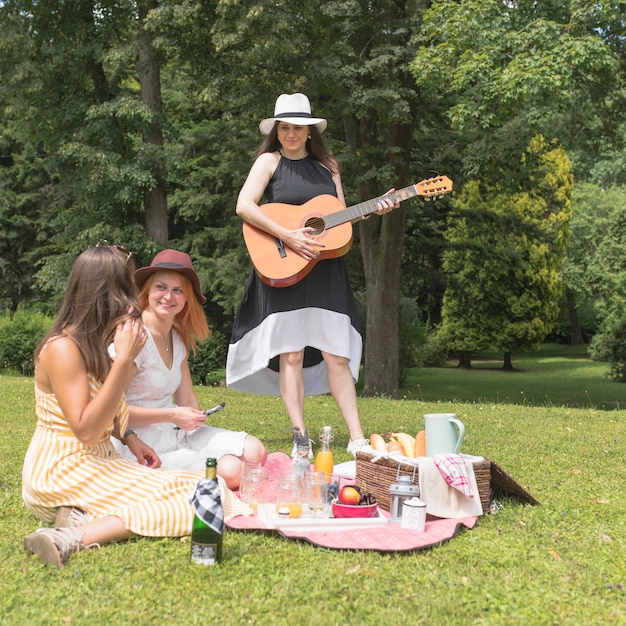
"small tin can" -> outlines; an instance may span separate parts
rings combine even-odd
[[[401,523],[403,512],[403,502],[410,498],[419,497],[420,493],[419,487],[413,484],[411,477],[407,476],[399,476],[396,483],[390,485],[390,514],[389,523]]]
[[[402,511],[401,527],[407,529],[423,532],[425,530],[426,516],[426,503],[416,497],[404,501]]]

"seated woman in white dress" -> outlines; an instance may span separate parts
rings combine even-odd
[[[135,273],[135,281],[140,291],[139,300],[143,310],[142,317],[148,338],[142,351],[135,359],[136,372],[125,393],[130,411],[130,426],[159,456],[164,467],[198,471],[204,471],[207,456],[218,459],[217,471],[230,488],[239,488],[243,461],[266,463],[267,451],[259,439],[249,434],[206,425],[207,416],[201,410],[193,385],[188,362],[188,350],[194,350],[197,343],[208,339],[209,331],[202,306],[206,299],[202,293],[199,279],[188,254],[168,248],[156,255],[150,266],[138,269]],[[135,458],[127,447],[117,441],[116,447],[122,456],[129,459]]]

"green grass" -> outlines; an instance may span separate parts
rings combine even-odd
[[[423,368],[411,371],[401,390],[402,397],[430,402],[435,402],[443,398],[460,402],[475,402],[515,404],[537,406],[559,406],[599,408],[608,410],[626,408],[626,385],[613,382],[606,376],[609,364],[594,362],[587,358],[585,347],[544,345],[539,352],[514,357],[513,362],[514,371],[510,372],[502,370],[502,354],[477,353],[472,361],[472,368],[468,370],[459,369],[456,362],[450,361],[442,368]]]
[[[415,373],[430,376],[427,388],[434,388],[440,375],[439,396],[424,401],[414,392],[401,401],[378,398],[358,400],[366,432],[415,431],[422,427],[424,412],[455,412],[466,424],[464,451],[492,458],[542,503],[539,507],[503,499],[500,513],[482,516],[476,528],[430,550],[392,555],[364,552],[332,551],[262,534],[226,532],[224,563],[218,568],[202,568],[189,565],[189,545],[176,539],[136,539],[73,556],[62,571],[47,567],[23,551],[22,538],[39,524],[22,505],[20,489],[22,460],[35,424],[32,379],[11,376],[0,376],[0,495],[1,499],[0,546],[3,561],[0,582],[0,624],[225,624],[339,624],[401,626],[408,624],[497,625],[626,625],[626,532],[624,488],[626,477],[626,422],[621,385],[613,383],[621,407],[607,412],[596,398],[602,397],[603,371],[578,379],[571,391],[584,386],[590,396],[577,407],[558,405],[557,390],[545,385],[544,377],[566,384],[578,369],[578,358],[555,363],[542,370],[543,353],[535,361],[516,359],[513,364],[536,374],[524,383],[525,400],[516,404],[503,401],[505,396],[514,398],[515,386],[493,396],[497,377],[513,380],[525,373],[486,371],[463,372],[453,367]],[[215,417],[217,425],[248,430],[260,436],[270,450],[290,451],[288,421],[280,399],[250,396],[221,388],[197,388],[203,404],[227,403],[226,409]],[[313,434],[327,423],[335,426],[335,460],[347,460],[345,428],[331,397],[307,398],[307,420]],[[488,378],[461,385],[459,380],[483,373]],[[477,395],[460,398],[460,388],[473,389]],[[442,393],[456,383],[452,395]],[[530,397],[538,397],[537,406],[531,406]]]

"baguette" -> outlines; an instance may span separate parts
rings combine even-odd
[[[372,448],[376,451],[381,452],[387,452],[387,447],[383,437],[379,434],[374,433],[370,437],[370,444]]]
[[[420,430],[417,434],[415,438],[415,457],[422,457],[426,456],[426,434],[425,430]]]

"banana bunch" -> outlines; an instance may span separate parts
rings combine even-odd
[[[421,430],[414,437],[404,432],[391,432],[387,433],[388,442],[379,434],[372,434],[370,437],[370,444],[375,451],[387,453],[388,452],[399,452],[405,456],[411,458],[416,458],[422,456],[426,456],[425,431]]]

